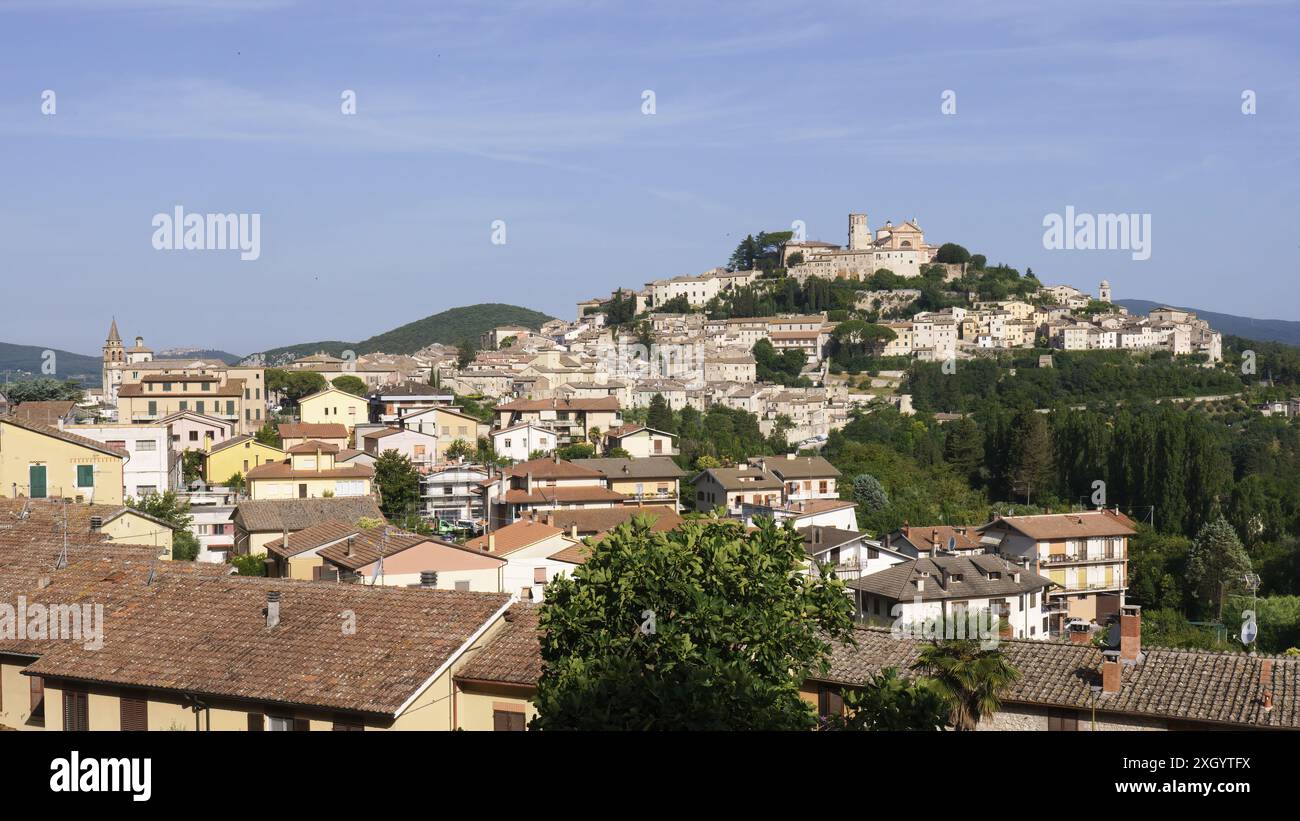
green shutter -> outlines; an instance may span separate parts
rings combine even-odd
[[[47,468],[43,465],[33,465],[29,467],[29,494],[31,498],[46,498],[46,476]]]
[[[90,488],[94,486],[94,480],[93,465],[77,465],[77,487],[82,488]]]

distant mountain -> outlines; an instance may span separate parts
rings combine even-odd
[[[232,365],[241,361],[243,357],[220,350],[193,348],[169,348],[156,353],[156,357],[160,359],[216,359]]]
[[[349,349],[360,355],[379,351],[392,354],[410,354],[435,343],[454,345],[467,338],[477,341],[481,334],[495,327],[506,325],[518,325],[535,329],[553,318],[549,315],[519,306],[497,303],[486,303],[449,309],[358,342],[328,341],[305,343],[271,349],[247,358],[261,357],[261,361],[269,365],[282,365],[297,358],[321,351],[336,356]]]
[[[1207,320],[1212,328],[1226,335],[1234,335],[1254,340],[1279,342],[1290,345],[1300,346],[1300,321],[1269,319],[1258,319],[1214,312],[1192,307],[1175,305],[1138,299],[1125,299],[1115,301],[1135,314],[1147,314],[1150,310],[1163,306],[1175,307],[1195,312],[1199,318]]]
[[[54,362],[55,373],[51,376],[60,379],[73,379],[85,386],[98,387],[102,380],[102,358],[98,356],[87,356],[57,349],[49,349],[38,346],[12,344],[0,342],[0,385],[7,379],[13,381],[24,378],[46,376],[42,372],[45,350],[51,350],[55,353]]]

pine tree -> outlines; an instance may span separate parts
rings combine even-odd
[[[1187,566],[1186,577],[1201,613],[1221,615],[1221,599],[1223,592],[1253,569],[1251,562],[1236,533],[1226,519],[1221,516],[1214,521],[1202,527],[1193,543]]]

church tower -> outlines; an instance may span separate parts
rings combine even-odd
[[[850,213],[849,218],[849,238],[848,251],[869,250],[872,245],[872,238],[865,213]]]
[[[1112,293],[1110,284],[1107,279],[1100,282],[1098,298],[1100,302],[1110,303],[1112,300]]]
[[[126,361],[126,353],[114,318],[112,322],[107,340],[103,348],[102,387],[106,397],[116,397],[117,387],[121,380],[121,369]]]

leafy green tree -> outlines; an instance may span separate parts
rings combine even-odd
[[[476,448],[463,438],[458,438],[449,444],[445,452],[447,460],[470,459],[476,454]]]
[[[277,428],[271,421],[268,421],[255,432],[254,437],[257,442],[277,448],[282,447],[282,441]]]
[[[721,730],[808,730],[817,724],[813,709],[799,695],[800,685],[812,671],[827,669],[831,640],[851,641],[852,608],[840,579],[801,572],[805,556],[801,539],[794,530],[763,519],[751,534],[728,520],[706,519],[689,522],[669,533],[652,532],[650,519],[639,516],[612,531],[570,577],[562,575],[550,583],[541,611],[543,671],[535,701],[539,712],[532,724],[534,729]]]
[[[253,554],[230,555],[229,562],[236,570],[237,575],[246,576],[266,576],[265,556],[261,554]]]
[[[826,730],[911,731],[945,731],[949,722],[951,709],[947,701],[925,678],[910,682],[900,677],[897,668],[890,667],[868,680],[862,687],[848,689],[843,692],[845,714],[830,717],[822,727]]]
[[[360,378],[351,374],[345,374],[335,378],[331,382],[332,386],[342,391],[358,396],[363,397],[369,392],[366,383]]]
[[[569,461],[577,459],[591,458],[595,456],[595,448],[592,444],[584,442],[574,442],[572,444],[558,448],[555,452],[559,459]]]
[[[935,258],[936,262],[948,264],[959,264],[968,262],[972,259],[968,250],[962,246],[955,243],[944,243],[939,249]]]
[[[864,512],[869,514],[878,512],[888,506],[889,502],[888,495],[878,479],[871,475],[863,473],[855,477],[853,481],[853,500]]]
[[[86,395],[78,382],[59,380],[47,377],[31,378],[5,384],[1,391],[11,406],[33,401],[68,401],[81,402]]]
[[[921,647],[918,659],[912,667],[928,677],[936,691],[950,706],[950,720],[954,729],[961,731],[975,730],[979,721],[996,713],[1001,707],[1001,695],[1021,677],[1020,672],[1004,657],[999,649],[983,649],[977,641],[965,639],[929,643]]]
[[[182,481],[187,486],[202,480],[204,463],[206,456],[204,452],[196,450],[187,450],[182,453]]]
[[[267,390],[280,396],[291,405],[296,405],[302,398],[325,390],[328,384],[322,374],[311,371],[300,371],[269,368],[265,372]]]
[[[1046,492],[1050,492],[1054,485],[1054,464],[1053,447],[1045,416],[1033,410],[1025,410],[1017,415],[1015,427],[1012,434],[1009,460],[1011,491],[1019,499],[1022,494],[1027,504],[1036,494],[1042,495]]]
[[[169,490],[162,493],[151,494],[138,499],[127,498],[126,502],[129,507],[164,521],[174,529],[172,533],[172,555],[175,560],[190,561],[197,557],[200,547],[197,539],[190,530],[193,520],[189,513],[190,505],[173,491]]]
[[[478,343],[473,339],[467,337],[460,342],[457,348],[457,364],[460,369],[465,369],[478,353]]]
[[[236,472],[229,477],[225,482],[225,486],[241,495],[245,490],[247,485],[246,479],[241,472]]]
[[[662,394],[657,393],[651,398],[646,419],[646,426],[653,429],[670,433],[675,432],[675,424],[672,411]]]
[[[390,449],[382,452],[374,462],[375,481],[380,493],[380,507],[386,519],[390,521],[399,520],[417,509],[420,496],[420,479],[419,474],[406,456],[395,450]]]
[[[1222,594],[1241,582],[1244,575],[1252,570],[1251,561],[1235,532],[1225,518],[1221,517],[1203,526],[1193,542],[1187,563],[1186,579],[1200,613],[1221,616]]]

